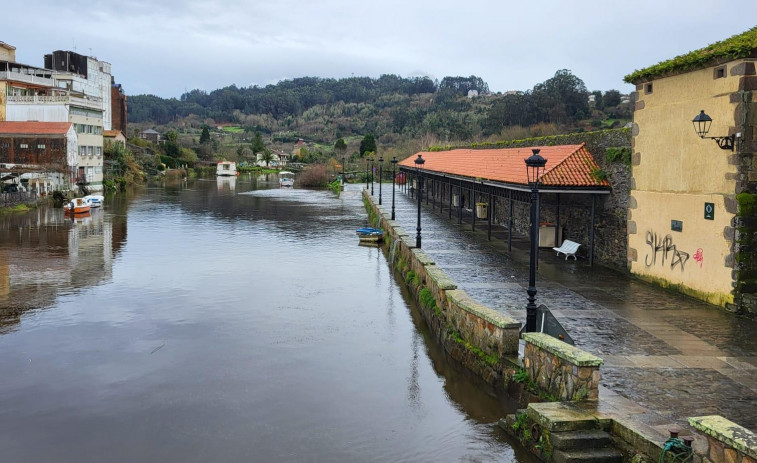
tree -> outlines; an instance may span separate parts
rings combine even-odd
[[[210,142],[211,139],[210,136],[209,130],[207,126],[203,127],[202,132],[200,138],[200,144],[204,144]]]
[[[541,114],[540,121],[557,122],[565,122],[584,118],[590,113],[588,103],[588,92],[584,83],[581,79],[575,76],[568,70],[563,69],[556,72],[554,76],[546,81],[535,86],[532,91],[532,95]]]
[[[615,90],[607,90],[603,96],[604,106],[610,108],[608,107],[613,107],[618,105],[621,101],[621,95],[619,91]]]
[[[360,151],[361,157],[365,155],[366,152],[377,152],[377,147],[375,137],[373,134],[367,134],[362,140],[360,144]]]
[[[274,159],[273,154],[270,150],[264,149],[260,154],[260,161],[266,162],[265,163],[266,168],[269,166],[270,162]]]
[[[251,146],[252,151],[256,154],[259,153],[266,151],[266,147],[261,135],[259,132],[255,132],[254,138],[252,143]]]
[[[347,148],[347,145],[343,138],[340,138],[336,141],[335,146],[335,151],[341,156],[343,156]]]

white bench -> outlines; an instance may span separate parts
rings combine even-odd
[[[565,240],[560,248],[554,247],[553,248],[556,252],[557,257],[562,253],[566,256],[565,260],[568,260],[568,257],[573,256],[574,260],[578,258],[575,255],[579,248],[580,244],[569,240]]]

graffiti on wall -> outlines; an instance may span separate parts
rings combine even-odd
[[[690,257],[689,253],[679,250],[673,242],[673,237],[669,234],[663,237],[650,230],[646,234],[646,244],[650,247],[649,252],[645,258],[645,265],[650,268],[658,263],[664,266],[669,264],[672,270],[680,266],[681,271],[685,270],[685,265]]]
[[[703,262],[703,249],[699,247],[693,257],[694,260],[699,263],[701,269]]]

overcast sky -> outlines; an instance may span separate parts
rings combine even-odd
[[[304,76],[339,77],[396,74],[403,76],[427,75],[439,79],[448,75],[481,76],[493,91],[526,90],[554,75],[557,69],[568,69],[584,80],[589,90],[633,90],[621,80],[629,72],[723,39],[757,25],[757,0],[552,1],[340,0],[193,0],[28,0],[21,7],[5,8],[0,18],[0,40],[17,47],[17,61],[42,67],[44,54],[59,49],[77,51],[112,63],[113,74],[129,95],[146,93],[173,98],[196,87],[208,91],[232,84],[242,86],[271,84],[283,79]]]

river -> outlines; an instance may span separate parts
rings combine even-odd
[[[276,177],[247,175],[234,179],[201,179],[146,187],[107,199],[105,208],[75,221],[65,219],[60,209],[42,207],[27,214],[0,216],[0,451],[2,462],[265,461],[534,461],[495,427],[496,420],[513,410],[512,403],[486,393],[483,387],[451,365],[429,334],[411,299],[395,278],[381,249],[358,246],[354,230],[366,223],[359,185],[351,185],[338,199],[332,192],[277,188]]]

